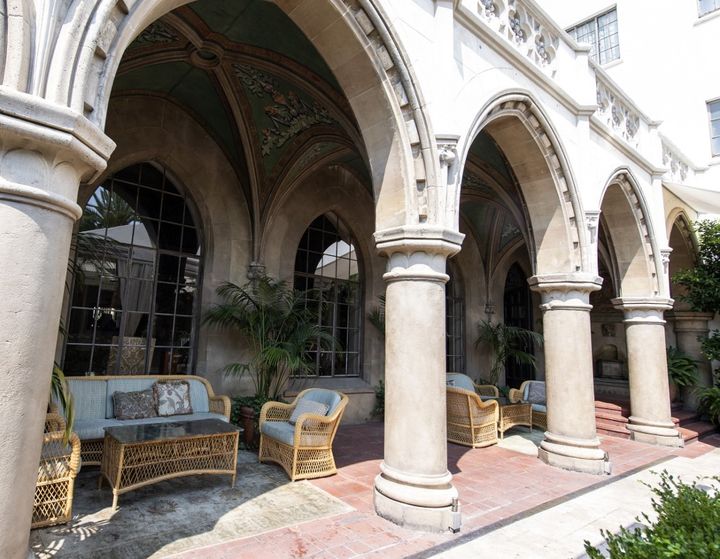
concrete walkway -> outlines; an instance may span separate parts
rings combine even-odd
[[[585,558],[584,543],[586,539],[596,546],[604,541],[599,533],[602,528],[616,533],[621,525],[627,527],[637,524],[636,518],[643,512],[652,518],[651,499],[654,495],[644,483],[656,485],[658,478],[656,472],[665,470],[688,483],[701,478],[709,478],[720,475],[720,448],[697,458],[676,457],[594,490],[485,534],[480,529],[474,534],[466,534],[462,539],[466,542],[453,542],[452,548],[428,556],[447,558],[489,557],[516,558]],[[711,485],[711,479],[702,483]]]

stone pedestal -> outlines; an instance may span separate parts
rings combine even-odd
[[[631,431],[631,437],[638,441],[666,446],[683,446],[684,442],[672,421],[669,395],[664,320],[663,313],[672,308],[673,300],[661,298],[618,298],[612,300],[613,305],[624,312],[628,361],[631,407],[631,414],[627,428]]]
[[[0,140],[0,297],[0,467],[0,526],[2,558],[25,559],[28,555],[28,540],[44,423],[47,407],[73,223],[82,213],[75,201],[80,181],[90,179],[105,163],[114,146],[105,135],[81,116],[25,94],[4,90],[0,96],[0,119],[3,125]]]
[[[594,405],[593,374],[589,294],[600,288],[602,279],[593,275],[580,273],[537,276],[531,277],[528,281],[532,290],[541,293],[543,319],[548,428],[539,450],[539,457],[548,464],[570,470],[599,474],[610,473],[610,464],[607,454],[602,450],[596,432]]]
[[[460,518],[457,503],[458,495],[447,467],[445,355],[445,284],[449,277],[445,273],[445,258],[459,250],[463,236],[459,233],[429,228],[407,228],[379,231],[375,236],[378,251],[388,257],[387,272],[384,276],[387,286],[385,305],[385,435],[384,458],[375,481],[374,503],[377,514],[399,525],[430,531],[459,530]]]
[[[702,340],[708,337],[709,329],[708,322],[714,318],[714,314],[689,311],[674,311],[668,314],[668,318],[674,325],[678,349],[696,361],[698,365],[698,387],[711,387],[713,383],[711,363],[702,353]],[[682,388],[683,401],[685,409],[696,410],[698,406],[698,400],[694,393],[695,387]]]

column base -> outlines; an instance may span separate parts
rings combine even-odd
[[[422,507],[409,504],[394,500],[382,494],[375,487],[374,492],[374,507],[377,515],[402,527],[429,532],[441,533],[448,532],[459,532],[461,525],[461,516],[458,503],[447,507],[434,508]]]
[[[386,472],[394,470],[383,463],[380,468],[384,471],[375,478],[374,503],[376,513],[383,518],[404,527],[431,532],[459,531],[461,524],[457,490],[450,482],[452,477],[449,472],[442,476],[412,476],[405,474],[390,477]]]
[[[656,422],[632,416],[630,416],[627,428],[631,433],[631,439],[636,441],[655,445],[673,447],[684,447],[684,441],[681,435],[677,430],[672,422]]]
[[[546,432],[545,437],[538,450],[539,459],[552,466],[568,470],[598,475],[611,474],[611,465],[608,454],[599,448],[600,441],[596,438],[592,439],[578,439]]]

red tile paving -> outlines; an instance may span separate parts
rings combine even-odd
[[[674,456],[697,457],[720,446],[720,434],[713,435],[682,449],[667,449],[618,438],[602,437],[602,448],[609,452],[613,466],[612,476],[597,476],[561,470],[547,466],[535,458],[494,446],[475,450],[452,444],[448,444],[448,466],[454,477],[453,481],[459,492],[464,526],[459,534],[429,534],[404,529],[375,516],[372,505],[373,481],[378,472],[383,450],[383,427],[380,422],[363,425],[342,426],[336,436],[334,451],[338,469],[338,475],[311,481],[314,485],[339,498],[355,509],[351,512],[285,528],[257,536],[239,539],[177,555],[178,559],[212,558],[217,559],[269,558],[278,559],[288,558],[339,559],[358,557],[380,557],[388,559],[412,556],[437,546],[448,545],[474,531],[491,527],[494,523],[510,521],[514,515],[531,514],[534,508],[550,505],[553,500],[567,498],[571,493],[604,483],[632,470]]]

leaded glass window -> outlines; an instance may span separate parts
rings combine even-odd
[[[317,323],[339,343],[334,349],[311,350],[310,355],[316,364],[311,376],[328,377],[359,376],[361,368],[362,276],[352,235],[339,217],[333,214],[324,214],[312,222],[301,239],[296,255],[294,279],[295,288],[306,293],[306,304],[317,318]]]
[[[446,372],[454,372],[465,373],[464,344],[464,310],[465,304],[461,281],[454,267],[448,265],[449,280],[446,285]]]
[[[712,156],[720,156],[720,99],[707,103],[710,127]]]
[[[73,241],[69,278],[72,295],[69,311],[65,320],[66,336],[62,366],[66,374],[109,374],[184,373],[192,370],[199,303],[198,285],[202,263],[200,233],[186,198],[171,182],[163,168],[151,163],[140,163],[118,172],[97,188],[88,201]]]
[[[698,0],[698,17],[701,17],[716,10],[720,9],[720,0]]]
[[[581,23],[567,30],[568,33],[579,43],[586,43],[591,45],[592,49],[590,55],[592,59],[601,64],[605,64],[609,62],[620,58],[618,24],[616,8],[603,14]]]

